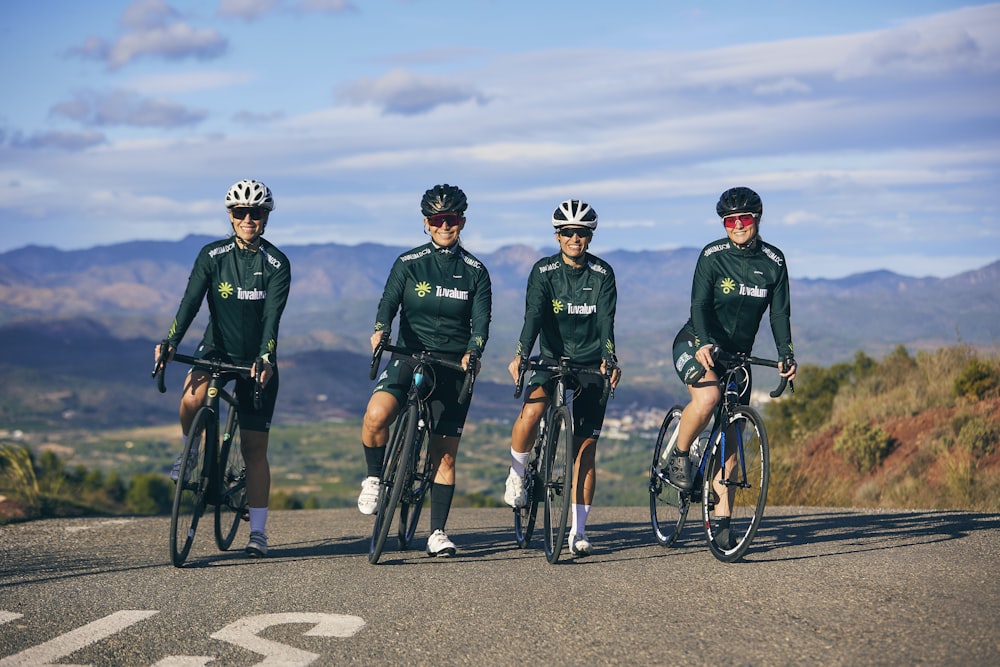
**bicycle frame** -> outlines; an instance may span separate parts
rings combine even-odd
[[[565,539],[566,525],[575,476],[576,440],[567,395],[570,391],[568,379],[587,374],[603,376],[604,382],[602,402],[606,401],[612,391],[610,380],[613,369],[609,367],[605,373],[596,368],[573,365],[568,357],[562,357],[555,363],[546,363],[538,357],[522,360],[514,397],[519,397],[523,391],[525,375],[530,370],[553,373],[551,395],[539,423],[538,433],[532,450],[534,454],[526,464],[525,482],[528,500],[526,506],[514,509],[514,524],[516,541],[521,548],[526,548],[530,542],[539,501],[545,502],[545,552],[549,563],[557,562]]]
[[[405,403],[401,408],[388,443],[380,481],[378,506],[369,553],[369,563],[376,564],[381,556],[396,508],[400,508],[398,527],[398,543],[401,550],[406,548],[413,536],[427,491],[433,483],[434,469],[431,463],[428,438],[431,420],[426,398],[433,390],[433,372],[432,367],[436,365],[465,372],[465,380],[459,395],[459,402],[467,401],[472,391],[477,361],[474,355],[467,370],[459,363],[428,351],[417,352],[390,345],[385,335],[373,354],[370,378],[375,379],[383,350],[410,357],[415,363]]]
[[[238,398],[225,389],[225,384],[239,376],[249,375],[253,366],[241,366],[214,359],[201,359],[175,353],[173,359],[210,374],[203,402],[195,413],[181,459],[171,518],[171,560],[176,567],[183,566],[191,547],[201,516],[208,505],[215,505],[215,539],[220,550],[227,550],[233,541],[246,507],[246,475],[241,452],[232,450],[237,446],[229,437],[238,435]],[[160,392],[166,392],[164,374],[168,345],[164,340],[161,344],[161,355],[153,369]],[[259,409],[262,389],[257,374],[254,385],[254,405]],[[220,433],[220,407],[223,402],[229,406],[224,430]],[[233,473],[227,471],[231,457],[234,464]],[[197,456],[190,456],[200,446]],[[223,515],[228,510],[232,515]]]

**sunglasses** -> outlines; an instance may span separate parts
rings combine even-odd
[[[445,224],[447,224],[451,227],[455,227],[460,225],[465,221],[462,215],[455,213],[440,213],[429,216],[426,220],[428,225],[435,228],[440,227]]]
[[[722,220],[724,225],[728,230],[736,227],[737,221],[741,223],[745,227],[755,224],[757,217],[755,214],[749,213],[741,213],[724,216]]]
[[[593,230],[585,227],[583,228],[565,228],[565,227],[558,230],[559,235],[565,238],[571,238],[576,235],[582,239],[590,238],[593,234]]]
[[[232,217],[236,220],[243,220],[248,214],[252,220],[259,221],[263,219],[267,212],[263,207],[256,206],[258,207],[235,207],[230,209]]]

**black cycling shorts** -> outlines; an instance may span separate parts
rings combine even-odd
[[[274,412],[279,386],[279,372],[275,364],[273,374],[261,394],[261,406],[259,410],[254,408],[253,394],[255,383],[253,379],[240,376],[235,379],[235,395],[239,403],[238,414],[241,429],[265,432],[269,431]],[[200,344],[193,356],[203,359],[219,359],[233,364],[226,354],[214,349],[208,348]],[[204,373],[199,369],[192,368],[189,372],[197,370]]]
[[[584,374],[578,376],[578,384],[567,382],[567,389],[573,392],[570,403],[575,437],[598,439],[602,430],[606,409],[606,401],[602,402],[604,379],[599,375]],[[545,371],[533,371],[528,381],[525,392],[526,400],[531,394],[535,386],[543,386],[547,396],[552,397],[555,387],[553,373]],[[543,360],[547,363],[555,363],[551,360]]]
[[[460,437],[467,417],[471,397],[462,404],[457,401],[466,377],[466,372],[430,364],[425,366],[426,372],[421,385],[427,393],[426,399],[431,415],[431,433],[446,436]],[[404,405],[411,383],[416,361],[410,357],[393,355],[378,379],[372,394],[381,391],[388,392],[396,399],[400,406]],[[464,355],[438,353],[441,357],[460,362]]]
[[[696,346],[694,333],[685,326],[679,332],[673,342],[673,356],[675,369],[682,382],[687,385],[694,385],[704,377],[706,370],[695,358]],[[752,377],[747,366],[747,372],[738,378],[738,385],[735,389],[739,392],[741,404],[749,404],[750,393],[752,386]],[[722,378],[727,368],[722,362],[716,361],[714,369],[718,377]]]

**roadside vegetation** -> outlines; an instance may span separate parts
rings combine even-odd
[[[963,345],[914,355],[901,346],[879,361],[858,351],[852,361],[827,367],[803,366],[794,393],[763,406],[772,451],[772,471],[768,504],[884,508],[957,509],[1000,512],[1000,360]],[[95,514],[169,514],[174,487],[165,474],[176,454],[179,426],[63,434],[60,441],[33,448],[13,439],[0,440],[0,523],[38,518]],[[358,437],[357,419],[275,427],[271,436],[272,509],[293,509],[352,506],[364,472]],[[499,506],[508,458],[510,425],[498,423],[468,424],[460,457],[460,490],[455,506]],[[654,434],[603,442],[598,458],[601,505],[642,505],[648,501],[645,488],[647,457]]]

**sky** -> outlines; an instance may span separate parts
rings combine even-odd
[[[177,240],[189,234],[225,235],[229,222],[222,202],[229,185],[242,178],[260,179],[271,188],[277,203],[264,236],[277,245],[386,243],[410,248],[424,242],[419,204],[423,191],[441,182],[461,186],[470,200],[462,243],[475,254],[514,244],[554,248],[550,216],[560,200],[586,199],[600,215],[591,251],[699,248],[724,234],[714,204],[732,186],[751,186],[765,202],[760,235],[784,251],[792,278],[835,278],[884,268],[904,275],[948,277],[1000,259],[1000,4],[935,0],[808,2],[804,0],[709,1],[370,0],[6,0],[0,34],[3,91],[0,112],[0,253],[30,245],[77,249],[135,240]]]

